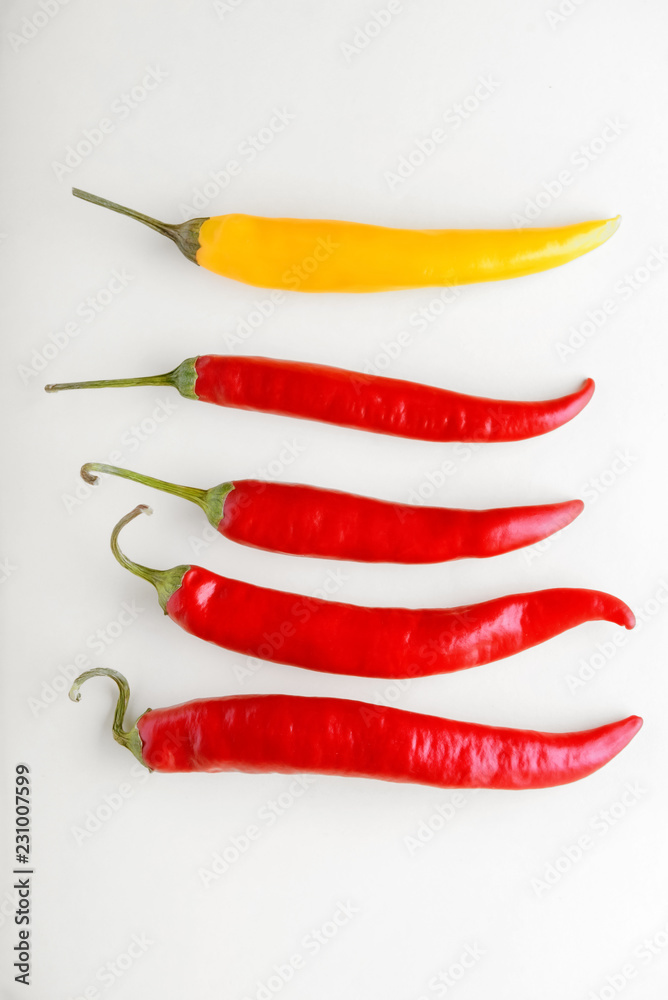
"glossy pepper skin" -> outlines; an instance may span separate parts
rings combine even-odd
[[[295,555],[376,563],[381,562],[410,564],[431,563],[469,557],[489,557],[532,544],[568,525],[585,507],[580,499],[553,504],[483,510],[464,510],[400,504],[304,485],[248,480],[223,483],[208,490],[184,487],[101,463],[87,463],[82,469],[82,477],[90,484],[97,482],[96,471],[116,475],[166,491],[197,503],[220,534],[233,541],[253,547]]]
[[[50,392],[66,389],[170,385],[186,397],[223,406],[319,421],[349,428],[432,442],[511,442],[537,436],[558,428],[576,416],[590,400],[594,391],[594,381],[588,378],[577,392],[555,399],[532,402],[499,400],[473,396],[404,380],[363,374],[328,366],[256,357],[204,355],[184,361],[171,372],[156,376],[74,383],[51,384],[44,387]]]
[[[577,392],[557,399],[535,402],[497,400],[458,393],[440,388],[382,376],[363,375],[328,366],[250,357],[200,356],[195,361],[196,377],[193,390],[198,399],[218,405],[311,419],[351,428],[434,442],[452,442],[515,441],[543,434],[569,421],[583,409],[594,392],[594,381],[588,378]]]
[[[518,653],[588,621],[608,620],[631,629],[636,623],[632,612],[621,600],[599,591],[562,588],[506,596],[474,605],[450,609],[375,608],[329,601],[257,586],[221,576],[197,566],[180,566],[164,571],[149,569],[130,561],[118,548],[119,529],[148,508],[140,506],[120,521],[112,535],[112,551],[122,566],[155,585],[163,611],[186,631],[206,641],[243,654],[323,672],[398,679],[445,673],[485,664]]]
[[[306,292],[378,292],[434,286],[450,286],[522,276],[564,264],[604,243],[619,227],[620,217],[559,227],[500,230],[408,230],[343,221],[261,217],[237,213],[191,220],[177,225],[167,224],[73,187],[73,195],[138,220],[173,240],[188,259],[219,275],[257,287]]]
[[[584,254],[605,242],[618,229],[619,219],[600,220],[555,228],[496,230],[407,230],[339,221],[266,218],[235,214],[205,219],[200,229],[196,262],[211,271],[254,286],[308,292],[378,292],[434,286],[453,286],[518,277],[558,266]]]
[[[192,772],[303,773],[369,778],[447,788],[534,789],[565,784],[587,776],[606,764],[627,745],[643,724],[637,715],[593,729],[571,733],[544,733],[461,722],[352,700],[281,695],[244,695],[192,701],[175,707],[153,710],[141,715],[132,731],[123,731],[122,725],[129,693],[125,679],[113,671],[98,669],[83,674],[75,681],[69,697],[78,701],[80,685],[91,676],[111,675],[121,690],[113,731],[118,742],[130,749],[147,768],[163,772]]]
[[[563,588],[511,595],[474,605],[450,609],[376,608],[322,600],[260,587],[216,575],[193,565],[183,576],[180,587],[167,599],[166,614],[186,631],[209,642],[243,654],[324,672],[398,679],[446,673],[490,663],[529,648],[590,620],[608,620],[630,628],[633,624],[632,612],[616,598],[596,591]]]

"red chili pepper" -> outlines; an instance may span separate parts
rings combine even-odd
[[[431,563],[467,557],[487,557],[511,551],[536,542],[568,525],[584,508],[583,502],[576,500],[553,504],[485,510],[465,510],[398,504],[310,486],[245,480],[223,483],[208,490],[181,486],[101,463],[87,463],[81,470],[82,478],[91,485],[98,481],[93,471],[116,475],[165,491],[198,504],[216,530],[229,539],[251,546],[289,554],[368,562]]]
[[[599,591],[563,588],[506,596],[475,605],[450,609],[373,608],[333,602],[256,586],[214,574],[198,566],[183,565],[167,570],[153,570],[130,561],[119,549],[118,536],[122,527],[148,508],[141,504],[115,526],[111,540],[112,551],[121,565],[154,585],[162,608],[183,629],[207,641],[244,654],[324,672],[363,676],[397,678],[425,676],[481,665],[517,653],[587,621],[608,620],[632,629],[636,621],[631,610],[621,600]]]
[[[594,381],[588,378],[577,392],[554,400],[534,402],[504,401],[466,395],[431,386],[380,376],[367,375],[327,366],[262,358],[206,355],[186,360],[173,371],[159,376],[112,380],[54,384],[45,387],[49,393],[65,389],[146,386],[173,386],[185,397],[225,406],[321,421],[351,428],[434,442],[492,442],[515,441],[546,433],[569,421],[583,409],[594,392]]]
[[[122,727],[130,694],[126,678],[111,669],[99,668],[84,672],[73,684],[69,697],[78,702],[81,684],[91,677],[105,675],[114,678],[120,691],[113,724],[113,737],[149,769],[165,772],[216,772],[225,771],[298,773],[302,772],[370,778],[443,787],[511,789],[541,788],[564,784],[583,778],[602,767],[624,748],[641,727],[643,720],[635,715],[591,730],[569,733],[545,733],[466,723],[351,700],[280,695],[245,695],[192,701],[178,706],[145,712],[129,732]]]

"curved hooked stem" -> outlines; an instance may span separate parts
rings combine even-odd
[[[207,491],[197,488],[182,486],[175,484],[118,467],[101,463],[85,463],[79,472],[86,483],[93,485],[98,482],[98,477],[92,473],[99,472],[117,476],[169,493],[196,503],[203,508]]]
[[[207,490],[183,486],[114,466],[101,463],[87,463],[82,466],[80,474],[86,483],[93,485],[99,480],[93,473],[100,472],[121,477],[171,494],[195,503],[203,510],[211,524],[217,529],[222,519],[224,502],[227,495],[234,487],[233,483],[224,483]]]
[[[110,676],[116,683],[119,690],[119,695],[114,714],[112,726],[112,732],[115,740],[121,745],[130,750],[143,765],[147,766],[143,758],[141,738],[137,729],[136,725],[129,731],[123,730],[123,724],[129,700],[130,692],[129,686],[125,677],[116,671],[109,668],[95,668],[83,673],[75,679],[69,692],[70,699],[75,702],[80,701],[81,696],[80,689],[82,684],[92,677],[101,676]]]
[[[186,257],[193,262],[197,264],[196,255],[199,246],[199,231],[206,218],[197,218],[178,224],[167,224],[141,213],[104,198],[74,187],[71,194],[81,199],[134,219],[149,227],[172,240]]]
[[[169,599],[180,586],[184,576],[191,567],[187,565],[181,565],[168,570],[157,570],[146,567],[129,559],[120,549],[118,541],[119,534],[123,527],[129,523],[142,513],[152,514],[152,509],[146,505],[140,504],[120,520],[113,529],[110,541],[112,552],[121,566],[150,583],[156,588],[160,605],[166,614],[166,606]]]

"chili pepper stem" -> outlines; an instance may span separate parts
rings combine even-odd
[[[150,583],[155,587],[160,605],[166,615],[166,605],[172,595],[180,586],[184,576],[191,567],[187,565],[182,565],[166,570],[157,570],[146,567],[131,560],[121,551],[118,542],[118,537],[123,527],[142,513],[152,514],[151,508],[146,505],[140,504],[121,519],[113,529],[111,537],[111,549],[118,562],[129,571]]]
[[[75,702],[79,702],[81,697],[80,689],[82,684],[92,677],[101,676],[110,676],[116,683],[119,690],[119,695],[115,710],[112,726],[112,732],[115,740],[122,746],[130,750],[137,759],[143,766],[148,767],[142,756],[142,743],[136,724],[129,732],[123,729],[124,718],[126,713],[130,695],[129,685],[125,677],[116,671],[108,668],[95,668],[83,673],[75,679],[69,692],[69,698]]]
[[[177,389],[183,397],[195,400],[199,398],[194,390],[197,377],[196,367],[197,358],[191,358],[185,360],[172,371],[159,375],[109,380],[99,380],[53,384],[49,384],[44,387],[46,392],[52,393],[63,390],[89,388],[108,388],[150,386],[169,386]]]
[[[193,219],[179,224],[167,224],[141,213],[106,199],[73,187],[72,194],[81,199],[108,209],[136,220],[140,222],[172,240],[186,257],[193,262],[197,264],[196,255],[200,247],[199,234],[202,224],[208,219],[204,218]]]
[[[178,485],[118,467],[101,463],[87,463],[81,467],[81,475],[86,483],[93,485],[99,480],[94,471],[117,476],[166,492],[195,503],[203,510],[212,526],[217,529],[222,519],[225,499],[234,488],[234,484],[230,482],[221,484],[208,490]]]

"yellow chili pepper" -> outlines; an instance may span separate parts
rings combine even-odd
[[[620,217],[552,228],[497,230],[408,230],[339,221],[272,218],[234,214],[192,220],[179,224],[166,224],[112,202],[73,188],[74,195],[138,220],[172,239],[188,259],[218,274],[258,287],[313,292],[371,292],[433,286],[457,285],[516,277],[561,265],[601,245],[618,229]]]

